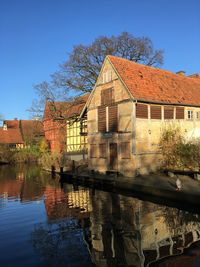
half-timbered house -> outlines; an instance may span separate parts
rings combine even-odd
[[[47,102],[45,108],[43,120],[44,130],[46,139],[49,144],[50,150],[52,152],[66,152],[70,159],[78,160],[87,157],[87,118],[83,116],[80,121],[79,116],[88,98],[88,94],[82,96],[77,98],[70,102]]]
[[[160,69],[143,65],[124,59],[112,56],[107,56],[104,62],[95,86],[82,112],[81,117],[87,112],[89,155],[89,166],[90,170],[96,170],[100,172],[112,171],[116,171],[128,176],[133,176],[138,173],[148,173],[157,169],[160,165],[160,160],[161,156],[160,151],[159,142],[162,130],[170,124],[179,125],[183,133],[190,137],[194,135],[200,136],[200,79],[199,75],[192,75],[188,77]]]

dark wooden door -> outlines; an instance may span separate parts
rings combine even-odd
[[[117,172],[118,165],[117,167],[118,163],[118,154],[117,147],[117,143],[110,143],[110,170],[116,170]]]

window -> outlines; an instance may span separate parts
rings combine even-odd
[[[91,144],[90,147],[90,158],[96,158],[97,156],[97,145],[95,144]]]
[[[165,106],[164,109],[164,119],[173,119],[174,117],[174,108],[173,107]]]
[[[161,106],[150,106],[151,119],[161,119]]]
[[[106,132],[106,107],[99,107],[98,110],[98,132]]]
[[[188,119],[193,120],[193,110],[188,110],[187,113]]]
[[[87,118],[83,119],[80,121],[80,135],[85,136],[83,135],[87,135]]]
[[[102,90],[101,93],[101,104],[102,106],[107,105],[109,105],[113,103],[113,88],[109,88],[109,89]]]
[[[112,72],[113,71],[109,70],[103,73],[103,83],[106,83],[112,81]]]
[[[200,111],[196,111],[196,119],[199,120],[200,120]]]
[[[121,145],[121,158],[124,159],[130,159],[130,142],[122,142]]]
[[[144,118],[148,119],[148,105],[142,104],[136,104],[136,117],[139,118]]]
[[[101,143],[103,144],[99,144],[99,158],[107,158],[107,148],[106,150],[107,146],[106,148],[106,143]]]
[[[118,106],[116,105],[112,105],[114,106],[109,106],[108,109],[108,131],[111,132],[117,132],[118,130]]]
[[[98,132],[117,132],[118,130],[118,106],[116,105],[111,105],[113,106],[103,107],[99,107],[98,110]]]
[[[176,107],[176,119],[184,119],[184,108],[182,107]]]

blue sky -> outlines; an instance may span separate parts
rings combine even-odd
[[[200,0],[194,0],[103,0],[99,1],[91,0],[0,0],[0,94],[1,98],[0,113],[7,119],[12,119],[16,117],[20,119],[27,119],[31,116],[26,110],[31,106],[32,100],[35,96],[33,85],[49,79],[49,75],[58,69],[58,65],[66,60],[74,45],[79,44],[89,44],[97,37],[101,35],[117,35],[123,31],[127,31],[138,37],[147,36],[152,40],[155,48],[160,49],[164,49],[164,64],[162,68],[175,72],[179,70],[185,70],[187,74],[200,73]]]

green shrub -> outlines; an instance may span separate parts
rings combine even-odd
[[[61,168],[59,167],[66,167],[70,165],[71,167],[72,161],[68,159],[67,155],[64,153],[43,153],[39,161],[43,168],[51,170],[52,165],[53,166],[58,170]]]
[[[11,158],[12,158],[13,154],[13,151],[6,145],[0,145],[0,162],[5,162],[9,163]]]
[[[163,163],[165,167],[170,168],[176,166],[180,164],[180,160],[177,154],[177,150],[178,146],[183,143],[183,138],[181,134],[180,129],[176,127],[171,126],[163,130],[161,137],[160,144],[162,152],[163,158]]]
[[[3,145],[1,146],[0,147],[0,162],[16,163],[23,162],[27,163],[28,162],[33,162],[38,161],[39,158],[41,153],[40,152],[37,146],[35,146],[24,148],[19,149],[13,148],[8,147],[10,146]]]
[[[12,163],[22,162],[26,163],[30,162],[34,162],[38,161],[39,158],[41,154],[37,146],[31,146],[33,147],[29,147],[15,150],[12,155],[11,160]]]
[[[49,146],[45,138],[42,138],[40,141],[39,145],[39,149],[41,153],[47,153],[49,150]]]
[[[180,128],[176,127],[170,127],[168,128],[163,130],[160,143],[163,157],[163,163],[164,167],[171,169],[171,168],[186,169],[192,170],[195,171],[199,171],[200,169],[200,139],[198,139],[186,140],[181,133]]]

